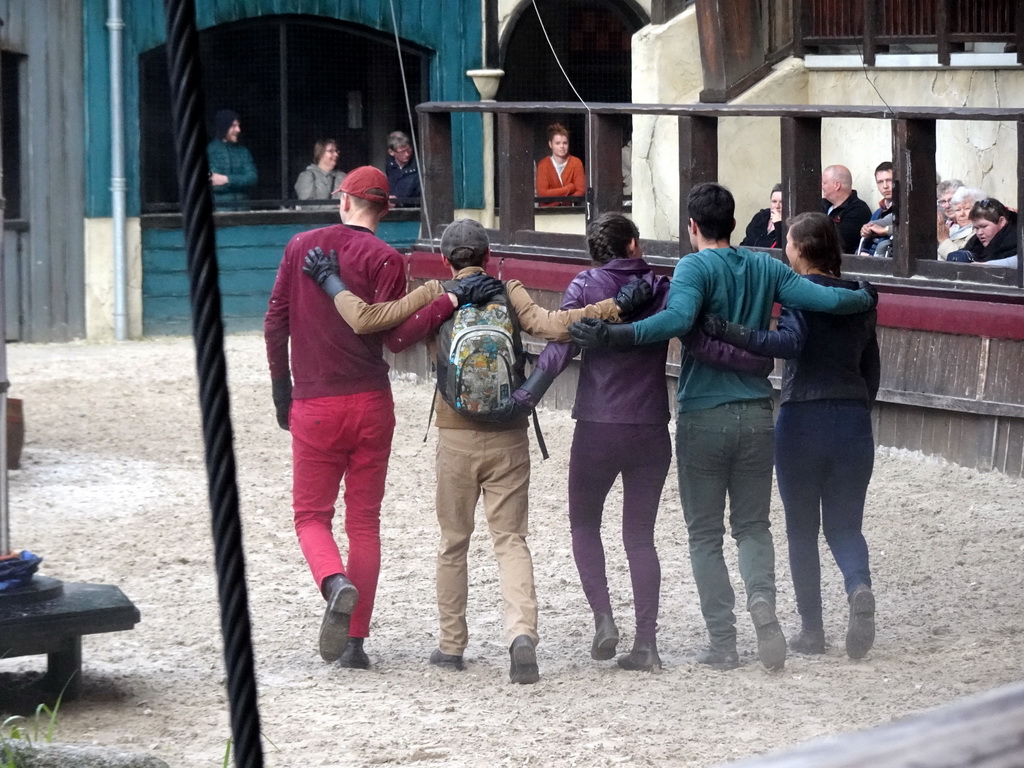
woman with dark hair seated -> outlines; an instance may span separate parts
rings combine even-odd
[[[790,566],[802,629],[787,646],[795,652],[820,654],[825,651],[818,541],[821,528],[843,576],[849,605],[846,651],[851,659],[863,658],[874,642],[874,606],[867,544],[862,532],[865,497],[873,469],[874,449],[870,413],[879,386],[880,360],[875,330],[876,310],[850,315],[839,315],[783,309],[776,332],[750,329],[712,317],[705,324],[705,331],[750,351],[787,359],[782,379],[781,406],[775,430],[775,464],[778,486],[785,510]],[[841,247],[832,220],[823,213],[802,213],[789,221],[786,253],[793,269],[811,281],[825,286],[858,289],[858,282],[840,278]]]
[[[782,209],[782,184],[774,184],[770,196],[770,204],[768,208],[758,211],[747,226],[745,236],[739,245],[766,248],[781,248],[783,244]]]
[[[1017,213],[1009,209],[996,198],[986,198],[975,202],[970,213],[970,219],[974,229],[974,235],[967,243],[963,250],[954,251],[947,256],[948,261],[980,263],[989,266],[1017,267],[1018,260]]]

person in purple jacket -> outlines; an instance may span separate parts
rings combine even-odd
[[[668,426],[670,414],[665,374],[668,340],[622,352],[608,349],[586,350],[582,361],[573,415],[577,422],[570,454],[568,500],[573,552],[585,595],[594,614],[595,630],[590,656],[598,661],[614,658],[619,637],[610,602],[601,526],[606,496],[621,473],[623,488],[622,535],[630,570],[635,610],[636,628],[632,652],[618,656],[617,665],[628,670],[650,670],[661,665],[656,643],[661,571],[654,539],[655,522],[672,452]],[[636,280],[647,281],[653,288],[653,300],[633,321],[663,310],[669,291],[669,278],[657,275],[643,258],[638,229],[632,221],[617,213],[607,213],[592,222],[587,231],[588,251],[596,267],[579,273],[565,291],[561,309],[573,309],[616,295],[622,287]],[[548,343],[530,377],[510,398],[522,408],[531,409],[581,348],[571,343]],[[685,340],[688,352],[709,363],[766,374],[772,359],[739,351],[730,345],[711,340],[698,331]]]

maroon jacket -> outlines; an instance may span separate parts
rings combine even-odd
[[[665,372],[668,345],[667,341],[620,351],[601,349],[585,349],[572,416],[578,420],[605,423],[651,424],[667,424],[670,418],[668,391]],[[648,264],[641,258],[613,260],[600,267],[580,272],[569,285],[563,297],[562,309],[578,308],[605,299],[615,297],[620,288],[636,278],[647,280],[654,288],[654,299],[647,309],[632,320],[637,320],[655,313],[664,308],[669,289],[669,278],[656,276]],[[554,377],[563,371],[581,348],[572,343],[549,343],[540,355],[536,366]]]
[[[318,245],[325,252],[335,251],[338,257],[340,277],[353,292],[369,304],[402,298],[406,287],[405,264],[401,255],[365,228],[340,225],[299,233],[287,244],[270,299],[264,325],[267,356],[272,380],[293,376],[293,398],[300,399],[344,395],[389,389],[388,365],[383,358],[383,343],[392,348],[394,332],[364,335],[356,335],[340,316],[333,302],[311,278],[303,274],[302,267],[307,251]],[[289,368],[289,339],[291,346],[291,364]]]

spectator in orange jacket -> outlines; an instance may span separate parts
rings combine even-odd
[[[580,159],[569,154],[569,132],[562,123],[554,123],[547,128],[548,143],[552,153],[549,157],[544,157],[537,163],[536,190],[538,197],[552,197],[583,196],[585,192],[585,179],[583,165]],[[541,203],[542,207],[548,207],[571,204],[566,202]]]

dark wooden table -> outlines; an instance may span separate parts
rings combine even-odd
[[[37,575],[30,586],[0,594],[0,658],[48,654],[47,672],[40,684],[46,692],[61,695],[63,699],[78,699],[81,693],[82,635],[133,629],[140,619],[139,611],[117,586],[87,583],[64,583]]]

